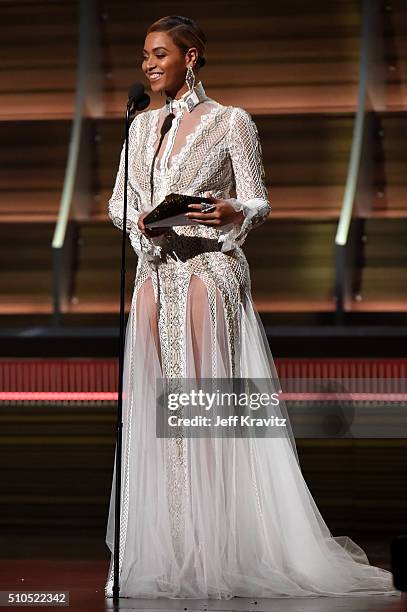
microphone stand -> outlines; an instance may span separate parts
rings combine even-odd
[[[118,399],[116,453],[115,462],[116,477],[115,496],[115,507],[113,569],[113,602],[117,604],[120,596],[119,577],[120,530],[122,450],[122,441],[123,423],[122,419],[123,409],[123,384],[125,341],[125,290],[127,226],[128,160],[129,138],[130,116],[133,110],[143,110],[148,104],[150,100],[148,96],[136,89],[133,97],[129,97],[126,110],[125,131],[125,153],[123,207],[123,218],[121,252],[120,297],[120,320],[119,353]],[[170,128],[174,115],[170,114],[164,123],[161,133],[160,143],[155,155],[156,156],[165,134]]]
[[[121,253],[120,312],[119,362],[118,395],[117,428],[116,453],[115,463],[116,475],[115,498],[114,548],[114,567],[113,600],[117,603],[120,591],[119,584],[120,517],[121,493],[122,444],[122,439],[123,423],[122,419],[124,358],[125,338],[125,283],[126,267],[127,213],[128,169],[129,128],[130,124],[130,114],[133,101],[129,100],[126,110],[125,131],[125,159],[124,182],[123,219]]]

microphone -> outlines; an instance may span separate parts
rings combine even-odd
[[[160,140],[157,148],[154,154],[150,174],[150,181],[151,201],[152,204],[153,198],[154,185],[153,181],[155,162],[157,156],[161,147],[165,134],[170,130],[173,120],[176,116],[172,113],[169,113],[165,118],[160,131]]]
[[[141,111],[148,107],[150,100],[150,96],[145,93],[145,89],[142,83],[138,82],[132,84],[129,88],[128,93],[128,101],[127,106],[131,114],[138,110]]]

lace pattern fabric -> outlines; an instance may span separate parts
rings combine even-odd
[[[129,184],[127,218],[127,228],[133,248],[137,254],[152,260],[160,256],[161,248],[165,243],[165,238],[148,239],[136,228],[140,212],[147,212],[163,200],[168,193],[177,192],[192,195],[209,195],[229,201],[236,210],[243,210],[245,218],[241,226],[230,225],[217,228],[196,227],[192,235],[217,238],[224,252],[243,244],[249,230],[265,221],[271,209],[265,184],[260,142],[256,125],[246,110],[236,107],[226,107],[211,100],[200,103],[201,109],[194,115],[190,113],[189,121],[176,126],[177,132],[171,156],[165,155],[168,167],[160,168],[161,157],[156,158],[154,192],[151,205],[150,171],[156,147],[159,141],[159,131],[163,121],[165,107],[136,116],[130,128],[129,141]],[[112,197],[109,201],[109,216],[118,228],[122,228],[124,179],[124,144]],[[230,191],[236,186],[236,198],[230,198]],[[181,225],[178,232],[186,231]],[[146,155],[140,155],[140,151],[144,151]],[[163,145],[171,138],[171,134]]]
[[[280,439],[188,438],[179,427],[174,438],[156,438],[156,378],[185,379],[248,377],[270,381],[270,392],[275,392],[276,369],[261,322],[252,302],[249,265],[241,247],[250,231],[265,221],[270,211],[258,130],[249,113],[240,107],[225,106],[206,96],[202,84],[197,85],[195,103],[186,108],[180,103],[175,110],[176,119],[163,141],[154,169],[153,193],[151,189],[150,172],[168,106],[138,114],[131,124],[129,139],[129,182],[126,230],[138,259],[132,303],[127,324],[123,392],[123,452],[119,560],[120,592],[122,597],[212,598],[304,596],[393,592],[390,573],[370,566],[362,550],[348,538],[344,547],[331,536],[303,480],[289,423]],[[202,224],[174,227],[159,238],[146,238],[137,227],[139,215],[152,209],[171,192],[225,199],[244,214],[243,223],[211,228]],[[122,230],[124,186],[124,144],[108,212],[113,223]],[[104,593],[111,598],[113,585],[114,503],[116,474],[114,470],[106,538],[112,556]],[[278,416],[287,418],[286,408],[281,401]]]

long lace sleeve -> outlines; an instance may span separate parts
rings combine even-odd
[[[265,221],[271,209],[268,199],[268,194],[265,182],[265,174],[262,157],[262,150],[257,127],[250,115],[246,110],[236,107],[232,114],[229,135],[229,148],[235,180],[237,198],[226,199],[237,211],[242,211],[244,218],[241,224],[229,224],[220,228],[222,232],[217,241],[223,242],[222,251],[225,252],[243,244],[249,231],[254,227],[259,225]]]
[[[139,208],[139,195],[128,180],[127,201],[127,213],[126,230],[133,248],[138,256],[143,255],[149,259],[153,259],[160,255],[161,247],[154,243],[154,238],[150,239],[142,234],[137,225],[140,213]],[[112,194],[108,204],[108,214],[114,225],[121,230],[123,229],[124,189],[125,157],[125,142],[123,142],[118,169]],[[135,142],[137,123],[137,118],[141,115],[137,115],[130,126],[129,133],[129,167],[135,150]]]

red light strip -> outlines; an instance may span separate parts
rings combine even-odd
[[[117,392],[0,392],[0,401],[65,401],[116,401],[118,397]],[[319,400],[369,401],[381,401],[396,402],[407,401],[407,394],[403,393],[350,393],[280,393],[279,397],[284,400],[300,401]]]
[[[0,401],[21,401],[25,400],[36,401],[61,401],[65,400],[76,401],[90,400],[107,401],[117,400],[118,395],[117,392],[0,392]]]

